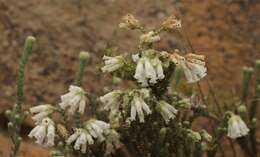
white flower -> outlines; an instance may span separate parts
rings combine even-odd
[[[75,141],[74,145],[74,149],[77,150],[81,150],[82,153],[85,153],[86,151],[87,146],[90,145],[94,144],[96,138],[98,142],[103,142],[105,139],[106,135],[108,135],[110,130],[110,125],[104,122],[99,120],[92,119],[88,121],[87,122],[84,128],[79,128],[75,130],[74,134],[73,134],[67,139],[66,143],[69,145]]]
[[[42,144],[46,146],[53,146],[54,144],[55,131],[54,122],[49,118],[44,118],[41,122],[41,123],[36,126],[29,134],[28,136],[31,138],[36,138],[36,143],[38,144]]]
[[[152,84],[156,84],[158,80],[160,80],[164,78],[165,76],[163,72],[162,62],[156,57],[152,59],[150,59],[147,57],[141,57],[143,58],[139,59],[137,64],[135,73],[134,78],[137,79],[138,82],[142,84],[142,86],[148,86],[148,81]]]
[[[163,70],[162,63],[157,57],[153,59],[152,62],[155,68],[156,73],[156,77],[161,80],[162,79],[166,76],[164,75]]]
[[[119,90],[115,90],[111,92],[104,95],[105,96],[100,97],[100,101],[104,104],[104,110],[117,110],[120,104],[118,99],[119,99],[122,93],[123,92]]]
[[[146,61],[142,58],[138,61],[135,73],[134,78],[137,79],[138,82],[141,83],[142,86],[148,86],[146,75],[144,63]]]
[[[92,119],[88,121],[85,126],[86,130],[90,133],[92,137],[96,138],[98,141],[99,142],[103,142],[105,139],[105,137],[103,137],[109,133],[110,125],[111,124],[106,123],[106,122],[94,119]]]
[[[151,63],[151,61],[147,58],[145,56],[144,61],[145,72],[146,78],[148,78],[151,80],[148,82],[155,84],[157,82],[157,78],[155,69]]]
[[[138,62],[140,58],[139,54],[134,54],[133,56],[132,54],[132,59],[134,62]]]
[[[120,136],[116,131],[111,129],[107,137],[106,138],[106,145],[105,156],[109,156],[111,154],[115,154],[115,150],[121,147]]]
[[[69,88],[69,92],[66,94],[61,96],[61,103],[59,103],[60,107],[63,109],[69,108],[69,114],[72,115],[76,113],[77,111],[81,114],[83,114],[84,113],[87,99],[86,100],[85,91],[83,89],[77,86],[71,85]]]
[[[207,69],[205,66],[205,56],[201,55],[192,54],[192,53],[185,55],[185,57],[181,56],[176,53],[175,53],[171,55],[171,57],[172,61],[178,66],[180,66],[183,70],[188,83],[193,83],[198,81],[204,77],[206,76]]]
[[[232,115],[228,121],[228,132],[227,136],[228,136],[233,139],[237,139],[236,138],[244,136],[248,134],[249,130],[245,123],[240,117],[241,116],[238,116],[234,114],[232,114]]]
[[[122,56],[108,57],[110,56],[104,56],[103,59],[105,63],[105,64],[106,65],[101,68],[102,72],[111,72],[115,71],[124,66],[124,60]]]
[[[69,146],[72,142],[76,141],[74,145],[74,149],[77,150],[81,150],[82,153],[86,153],[86,151],[87,145],[91,145],[94,144],[94,140],[92,136],[91,136],[89,132],[81,128],[77,128],[79,129],[75,129],[74,135],[73,133],[67,140],[66,142]]]
[[[164,101],[159,101],[158,108],[157,108],[162,116],[166,123],[169,123],[170,120],[175,118],[178,111],[173,106],[168,103]]]
[[[142,43],[152,43],[156,42],[160,40],[160,36],[153,31],[151,31],[147,33],[142,35],[141,34],[140,41]]]
[[[142,124],[144,121],[144,111],[146,114],[150,114],[152,113],[149,107],[145,102],[142,97],[137,94],[136,93],[133,97],[133,100],[131,102],[131,121],[136,120],[136,115],[138,114],[139,120]]]
[[[41,105],[30,108],[30,112],[33,114],[36,114],[31,118],[37,122],[35,123],[40,123],[42,120],[43,119],[47,117],[52,113],[54,113],[52,112],[56,109],[51,105],[47,104],[43,105]]]

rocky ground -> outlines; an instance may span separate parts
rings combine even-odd
[[[260,38],[260,0],[182,0],[177,6],[175,0],[101,0],[97,1],[85,0],[28,0],[24,1],[12,0],[0,0],[0,72],[0,99],[0,115],[5,110],[11,107],[15,101],[15,82],[18,60],[21,55],[24,40],[27,35],[34,35],[37,39],[37,47],[27,68],[26,85],[26,108],[32,105],[44,103],[50,103],[54,104],[58,102],[59,97],[72,82],[78,65],[77,58],[79,51],[84,50],[91,51],[92,59],[91,65],[87,69],[87,73],[83,84],[88,91],[97,93],[101,93],[101,87],[105,84],[106,76],[100,74],[96,65],[101,61],[102,54],[106,45],[113,46],[119,45],[119,48],[122,52],[135,50],[131,47],[138,40],[136,32],[130,33],[117,29],[117,26],[122,16],[129,12],[135,15],[149,27],[154,27],[159,25],[164,18],[170,15],[174,12],[176,7],[180,9],[183,17],[183,21],[195,50],[207,56],[207,63],[209,70],[208,77],[213,83],[217,91],[222,90],[217,94],[222,98],[227,98],[233,95],[239,94],[241,74],[240,70],[244,65],[252,66],[256,58],[260,58],[260,48],[259,44]],[[48,156],[46,150],[24,142],[20,156]],[[174,43],[178,42],[175,36],[167,35],[162,43],[157,46],[161,49],[170,51],[176,48]],[[5,129],[5,121],[3,117],[1,128],[0,129],[3,133],[0,137],[2,156],[6,156],[10,146],[8,141],[4,135]],[[206,84],[202,82],[203,90],[207,92]],[[39,155],[38,150],[44,152]]]

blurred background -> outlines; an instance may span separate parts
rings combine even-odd
[[[0,156],[7,157],[10,150],[10,144],[6,132],[6,119],[3,112],[13,106],[15,102],[16,74],[18,66],[18,60],[22,53],[23,45],[26,36],[31,35],[37,37],[37,45],[26,70],[26,79],[25,83],[26,97],[25,109],[33,105],[45,103],[56,104],[59,100],[59,96],[64,93],[73,81],[78,65],[78,55],[81,50],[90,51],[92,58],[91,64],[87,68],[83,84],[87,91],[100,94],[104,85],[109,82],[108,76],[100,73],[97,66],[101,61],[105,48],[117,46],[121,52],[133,52],[138,41],[138,32],[130,32],[118,29],[118,24],[124,14],[129,13],[134,15],[150,29],[160,25],[163,20],[177,10],[181,12],[183,22],[194,48],[197,52],[207,56],[208,77],[213,83],[219,98],[224,99],[240,94],[241,70],[244,65],[253,66],[255,59],[260,58],[260,0],[254,0],[28,0],[24,1],[18,0],[0,0],[0,92]],[[32,125],[29,120],[22,130],[25,140],[21,148],[21,157],[42,157],[49,156],[47,150],[30,142],[25,136]],[[163,41],[158,44],[158,49],[173,51],[179,39],[174,35],[169,34],[162,37]],[[202,82],[203,91],[208,92],[207,86]]]

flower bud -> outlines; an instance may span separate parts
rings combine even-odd
[[[163,22],[161,25],[162,28],[166,30],[170,30],[179,29],[182,27],[181,20],[179,20],[173,15],[169,17],[164,21]]]
[[[252,120],[252,124],[254,128],[256,127],[257,123],[257,118],[253,118]]]
[[[90,55],[89,52],[85,51],[81,51],[83,52],[80,52],[79,57],[80,60],[88,61],[90,59]]]
[[[22,142],[22,137],[18,137],[17,140],[18,143]]]
[[[260,95],[260,84],[259,84],[256,89],[256,94],[259,95]]]
[[[237,110],[239,114],[244,115],[247,111],[247,109],[245,105],[240,105]]]
[[[201,135],[202,139],[208,142],[211,142],[212,141],[212,137],[206,130],[202,130],[201,133]]]
[[[67,129],[65,128],[66,127],[61,124],[57,124],[57,131],[59,135],[65,139],[67,139],[69,135]]]
[[[248,93],[249,83],[253,73],[253,68],[251,67],[243,67],[243,75],[242,90],[242,100],[245,100],[247,97]]]
[[[201,139],[201,135],[197,132],[194,131],[190,129],[186,130],[188,131],[188,136],[195,142],[199,142]]]
[[[24,117],[26,118],[30,113],[27,111],[24,112]]]
[[[61,148],[64,146],[64,143],[60,141],[60,143],[59,141],[57,146]]]
[[[183,123],[184,127],[189,127],[190,126],[190,122],[188,121],[184,121]]]
[[[13,129],[14,127],[13,123],[12,122],[8,122],[8,127],[9,129]]]
[[[160,129],[159,136],[161,142],[164,141],[165,138],[167,133],[167,128],[164,127]]]
[[[255,65],[255,69],[258,71],[260,71],[260,59],[258,59],[257,61],[256,59]]]
[[[10,116],[12,113],[12,111],[10,110],[6,110],[5,113],[6,116],[9,117],[10,117]]]
[[[14,118],[15,118],[16,121],[20,121],[21,120],[21,116],[19,114],[15,114]]]
[[[129,14],[128,14],[122,18],[122,21],[119,25],[120,29],[121,28],[136,29],[141,28],[141,24],[140,23],[133,15]]]
[[[28,36],[26,39],[24,49],[24,54],[25,58],[28,58],[32,52],[33,47],[36,41],[36,39],[32,36]]]

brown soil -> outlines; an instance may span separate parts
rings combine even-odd
[[[101,88],[104,84],[105,76],[99,73],[96,64],[100,62],[103,51],[107,44],[112,45],[120,45],[120,50],[125,51],[133,51],[129,47],[133,46],[133,41],[137,41],[136,32],[130,33],[116,29],[121,17],[129,12],[135,15],[150,27],[158,26],[162,20],[173,12],[175,4],[173,0],[101,0],[97,1],[83,0],[28,0],[24,1],[12,0],[0,0],[0,69],[1,73],[0,78],[0,93],[1,103],[0,113],[13,105],[15,101],[15,82],[18,60],[21,55],[24,40],[27,35],[34,35],[37,39],[37,46],[31,59],[26,71],[26,94],[26,107],[31,106],[30,104],[50,103],[54,104],[58,102],[59,97],[72,82],[78,65],[77,58],[79,51],[84,50],[90,51],[92,55],[92,60],[91,64],[87,69],[87,73],[83,84],[88,91],[97,93],[101,93]],[[260,58],[260,48],[259,44],[260,38],[260,5],[259,0],[184,0],[179,7],[183,15],[183,21],[186,27],[192,43],[196,51],[206,55],[209,69],[208,77],[212,80],[217,91],[222,90],[217,94],[223,97],[227,97],[234,93],[237,94],[239,90],[241,74],[240,70],[244,65],[252,66],[256,58]],[[168,35],[159,47],[170,51],[174,49],[175,37]],[[10,144],[1,135],[0,139],[1,151],[3,151],[3,156],[6,156]],[[22,152],[32,157],[34,156],[25,146]],[[36,152],[42,149],[29,145]],[[47,156],[47,155],[37,153],[35,156]],[[202,82],[205,92],[207,91],[206,85]]]

